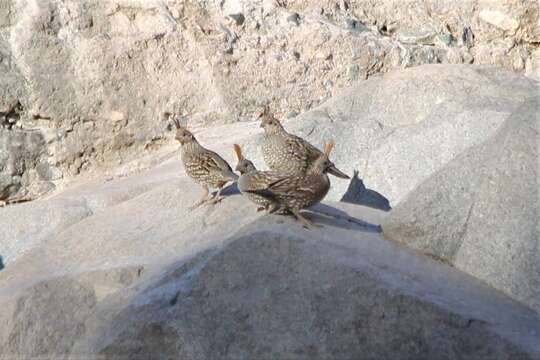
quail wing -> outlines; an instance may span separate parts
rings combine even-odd
[[[210,174],[219,174],[227,179],[236,180],[239,178],[233,171],[229,164],[215,152],[208,150],[200,154],[200,167]]]
[[[294,135],[290,135],[286,140],[288,151],[289,149],[289,155],[297,161],[305,163],[310,163],[316,160],[322,153],[320,150],[315,147],[305,140],[299,137]]]

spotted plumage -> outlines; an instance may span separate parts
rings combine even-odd
[[[270,212],[281,210],[286,210],[295,215],[298,220],[306,227],[316,226],[300,214],[300,210],[311,206],[321,201],[326,195],[330,188],[330,182],[326,172],[335,165],[330,161],[328,157],[333,146],[332,141],[325,145],[325,152],[309,167],[305,173],[298,172],[294,174],[283,174],[276,172],[256,172],[256,177],[250,180],[250,188],[243,191],[258,195],[277,205]]]
[[[278,180],[281,176],[276,173],[265,171],[258,171],[252,162],[244,157],[238,144],[234,144],[234,150],[238,158],[238,162],[235,170],[241,174],[237,182],[239,191],[252,202],[258,206],[257,211],[267,210],[270,211],[280,206],[277,203],[250,191],[256,190],[267,186],[269,181]]]
[[[175,138],[181,145],[181,157],[187,175],[203,187],[204,193],[201,199],[190,208],[194,208],[205,203],[216,203],[222,200],[221,192],[226,183],[232,181],[236,181],[238,177],[226,161],[216,153],[203,147],[196,139],[193,134],[185,128],[181,126],[178,120],[173,118],[173,121],[176,128],[176,133]],[[218,189],[215,195],[209,195],[209,189]],[[170,113],[165,115],[169,117]]]
[[[290,134],[283,128],[282,124],[269,113],[268,108],[265,108],[263,112],[259,115],[262,119],[261,126],[264,130],[263,142],[261,146],[264,160],[266,164],[271,170],[286,174],[305,173],[323,153],[318,149],[305,140],[297,136]],[[333,165],[327,172],[338,177],[349,179],[349,177]]]

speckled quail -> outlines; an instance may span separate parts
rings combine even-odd
[[[261,196],[279,205],[270,210],[270,212],[285,209],[291,212],[307,228],[320,225],[314,224],[300,214],[300,210],[311,206],[321,201],[326,195],[330,188],[330,183],[327,173],[334,165],[328,158],[334,143],[329,141],[325,146],[325,150],[313,164],[309,167],[305,173],[299,172],[295,174],[282,176],[276,176],[276,172],[269,172],[270,176],[264,175],[268,172],[260,172],[260,178],[258,182],[252,181],[257,185],[250,189],[244,191]]]
[[[239,191],[252,202],[259,206],[256,211],[269,210],[279,207],[278,203],[255,193],[249,192],[249,190],[256,190],[267,185],[268,181],[277,180],[283,176],[281,175],[266,171],[258,171],[252,162],[244,157],[240,147],[238,144],[234,144],[234,150],[237,156],[238,162],[235,170],[241,174],[237,182]]]
[[[267,106],[259,115],[262,120],[260,125],[265,131],[262,144],[262,151],[265,162],[270,169],[277,172],[291,174],[302,172],[306,172],[315,161],[322,155],[321,151],[302,138],[288,133],[279,121],[270,114]],[[345,174],[333,164],[327,171],[331,174],[340,178],[349,179],[349,176]]]
[[[171,117],[177,130],[176,131],[175,139],[179,141],[181,145],[181,149],[182,161],[186,172],[192,179],[203,187],[204,191],[203,195],[200,200],[193,204],[190,208],[193,209],[205,203],[216,203],[222,200],[221,192],[226,183],[232,181],[236,181],[238,177],[226,161],[216,153],[201,146],[192,133],[180,125],[179,121],[169,113],[165,113],[164,117]],[[210,189],[218,189],[213,197],[209,192]]]

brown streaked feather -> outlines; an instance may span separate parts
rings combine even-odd
[[[233,175],[233,178],[237,177],[228,163],[224,160],[216,153],[212,151],[208,150],[198,155],[200,156],[201,166],[203,168],[209,173],[218,173],[222,174],[226,176],[229,175]]]
[[[259,171],[254,173],[249,174],[249,182],[248,180],[249,185],[246,191],[262,190],[267,189],[269,185],[283,178],[283,175],[275,172],[269,171]]]
[[[289,153],[293,156],[299,161],[307,163],[314,161],[323,153],[314,146],[305,140],[297,136],[293,135],[289,135],[286,140],[286,144],[288,145],[288,149]]]

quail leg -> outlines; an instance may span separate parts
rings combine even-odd
[[[189,209],[192,210],[209,201],[211,198],[209,195],[209,191],[208,187],[205,186],[203,189],[204,189],[203,195],[202,195],[201,199],[196,202],[191,206],[190,205]]]
[[[277,203],[274,202],[268,205],[267,206],[267,210],[269,214],[273,214],[282,209],[282,207]]]
[[[274,204],[269,205],[267,210],[269,214],[284,215],[292,215],[292,212],[288,209],[287,208],[282,206],[277,203],[272,203]]]
[[[222,201],[225,197],[223,196],[221,196],[221,191],[223,190],[225,183],[223,183],[218,189],[217,193],[208,201],[208,204],[216,204]]]
[[[291,209],[290,211],[292,212],[299,222],[301,222],[303,226],[304,227],[308,229],[318,228],[322,227],[322,225],[314,223],[302,216],[298,210]]]

